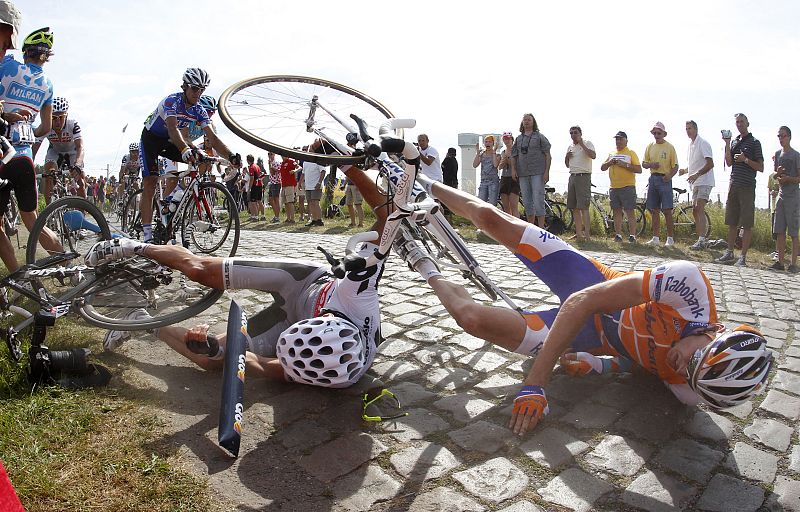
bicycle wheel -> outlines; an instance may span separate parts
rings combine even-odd
[[[564,223],[566,230],[572,230],[574,226],[573,212],[569,209],[565,203],[558,201],[550,201],[551,205],[555,213],[556,211]]]
[[[111,239],[110,228],[102,212],[95,206],[88,201],[81,198],[72,196],[59,199],[54,201],[43,210],[34,223],[30,232],[26,250],[26,264],[36,263],[38,257],[49,255],[72,253],[82,258],[89,248],[98,241]],[[39,242],[41,236],[48,237],[60,244],[60,250],[44,250]]]
[[[357,163],[363,161],[364,156],[335,155],[324,155],[296,149],[310,145],[318,136],[314,130],[318,130],[346,146],[346,134],[354,129],[355,124],[349,117],[353,113],[366,121],[372,137],[378,137],[378,127],[393,115],[385,106],[370,97],[349,87],[325,80],[309,77],[285,75],[274,75],[247,79],[234,84],[224,91],[219,101],[219,114],[226,126],[244,140],[260,148],[288,157],[324,165]],[[346,128],[332,116],[334,115],[352,127]],[[402,130],[398,130],[397,137],[402,138]],[[322,106],[314,109],[317,102]]]
[[[121,220],[121,227],[123,232],[129,237],[139,239],[143,231],[141,225],[140,208],[141,196],[144,189],[139,189],[129,196],[123,208]]]
[[[195,252],[220,256],[234,256],[238,247],[240,236],[240,222],[239,213],[232,195],[221,183],[201,183],[199,187],[198,197],[190,197],[190,202],[184,211],[181,223],[181,236],[184,246]]]
[[[75,301],[75,308],[86,321],[98,327],[117,330],[141,330],[159,328],[186,320],[202,312],[214,304],[224,292],[191,281],[179,272],[160,265],[151,260],[138,256],[102,265],[90,270],[80,294],[82,298]],[[145,310],[150,318],[132,314],[139,309]]]
[[[677,239],[685,240],[691,238],[695,233],[695,228],[696,226],[693,214],[693,210],[691,206],[684,206],[674,210],[674,232]]]
[[[639,237],[645,232],[647,225],[647,218],[649,215],[649,213],[643,204],[637,204],[635,209],[636,225],[636,236]]]

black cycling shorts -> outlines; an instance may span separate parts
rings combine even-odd
[[[182,158],[180,150],[167,138],[158,137],[151,132],[145,127],[141,134],[140,157],[142,161],[142,176],[159,176],[159,169],[157,157],[161,156],[177,162],[181,162]]]
[[[17,200],[19,211],[26,212],[36,211],[38,206],[38,192],[33,161],[27,156],[12,159],[8,164],[0,168],[0,178],[8,180],[9,184],[0,190],[0,215],[5,214],[9,205],[11,191],[13,190]]]
[[[257,202],[263,200],[263,186],[258,186],[255,185],[251,188],[249,200],[251,202]]]

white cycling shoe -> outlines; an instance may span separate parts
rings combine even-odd
[[[110,330],[104,335],[103,346],[105,351],[113,351],[120,347],[123,343],[131,338],[131,331]],[[122,318],[126,320],[145,320],[152,317],[142,308],[138,308],[130,311]]]
[[[98,242],[93,245],[86,254],[84,260],[86,265],[92,267],[126,258],[130,258],[141,252],[144,244],[138,241],[127,238],[119,238],[112,240],[107,240]]]

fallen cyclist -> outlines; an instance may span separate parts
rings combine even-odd
[[[545,311],[525,311],[521,314],[509,309],[476,303],[466,289],[443,278],[435,264],[413,239],[407,239],[394,249],[425,278],[448,311],[466,332],[509,350],[536,358],[515,399],[509,427],[519,436],[536,426],[549,411],[545,390],[558,360],[570,374],[579,375],[629,371],[635,365],[660,378],[681,402],[690,405],[705,403],[716,408],[731,407],[746,401],[764,389],[773,360],[764,338],[753,327],[741,326],[732,332],[718,322],[713,290],[705,274],[694,264],[684,261],[669,262],[644,271],[620,272],[589,258],[556,236],[499,210],[471,195],[419,176],[417,180],[428,192],[455,213],[468,219],[479,229],[506,247],[560,298],[561,306]]]
[[[308,261],[289,259],[197,256],[180,246],[151,245],[128,238],[96,243],[86,255],[86,264],[93,266],[139,255],[181,272],[193,281],[218,289],[253,289],[271,293],[273,304],[248,319],[249,348],[246,354],[247,374],[280,381],[289,381],[326,387],[346,387],[357,382],[372,364],[380,337],[380,313],[377,287],[383,272],[383,261],[358,271],[349,272],[339,280],[329,274],[330,266]],[[156,335],[176,351],[205,369],[222,368],[226,337],[209,338],[207,325],[199,325],[189,329],[173,325],[158,329]],[[374,182],[359,169],[350,166],[344,172],[360,189],[364,198],[374,210],[377,218],[372,230],[381,233],[388,214],[385,200]],[[108,331],[104,340],[105,350],[113,350],[130,337],[129,331]],[[358,245],[357,252],[371,256],[379,241],[365,232],[366,241]],[[144,309],[129,312],[129,318],[141,318],[147,315]]]

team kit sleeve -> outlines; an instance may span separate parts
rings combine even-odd
[[[643,282],[643,295],[646,300],[671,307],[684,319],[690,322],[709,323],[716,320],[713,291],[706,277],[698,267],[688,261],[676,261],[660,265],[655,268],[646,270]]]
[[[73,135],[73,140],[77,140],[82,138],[81,129],[78,122],[74,121],[72,133]]]

